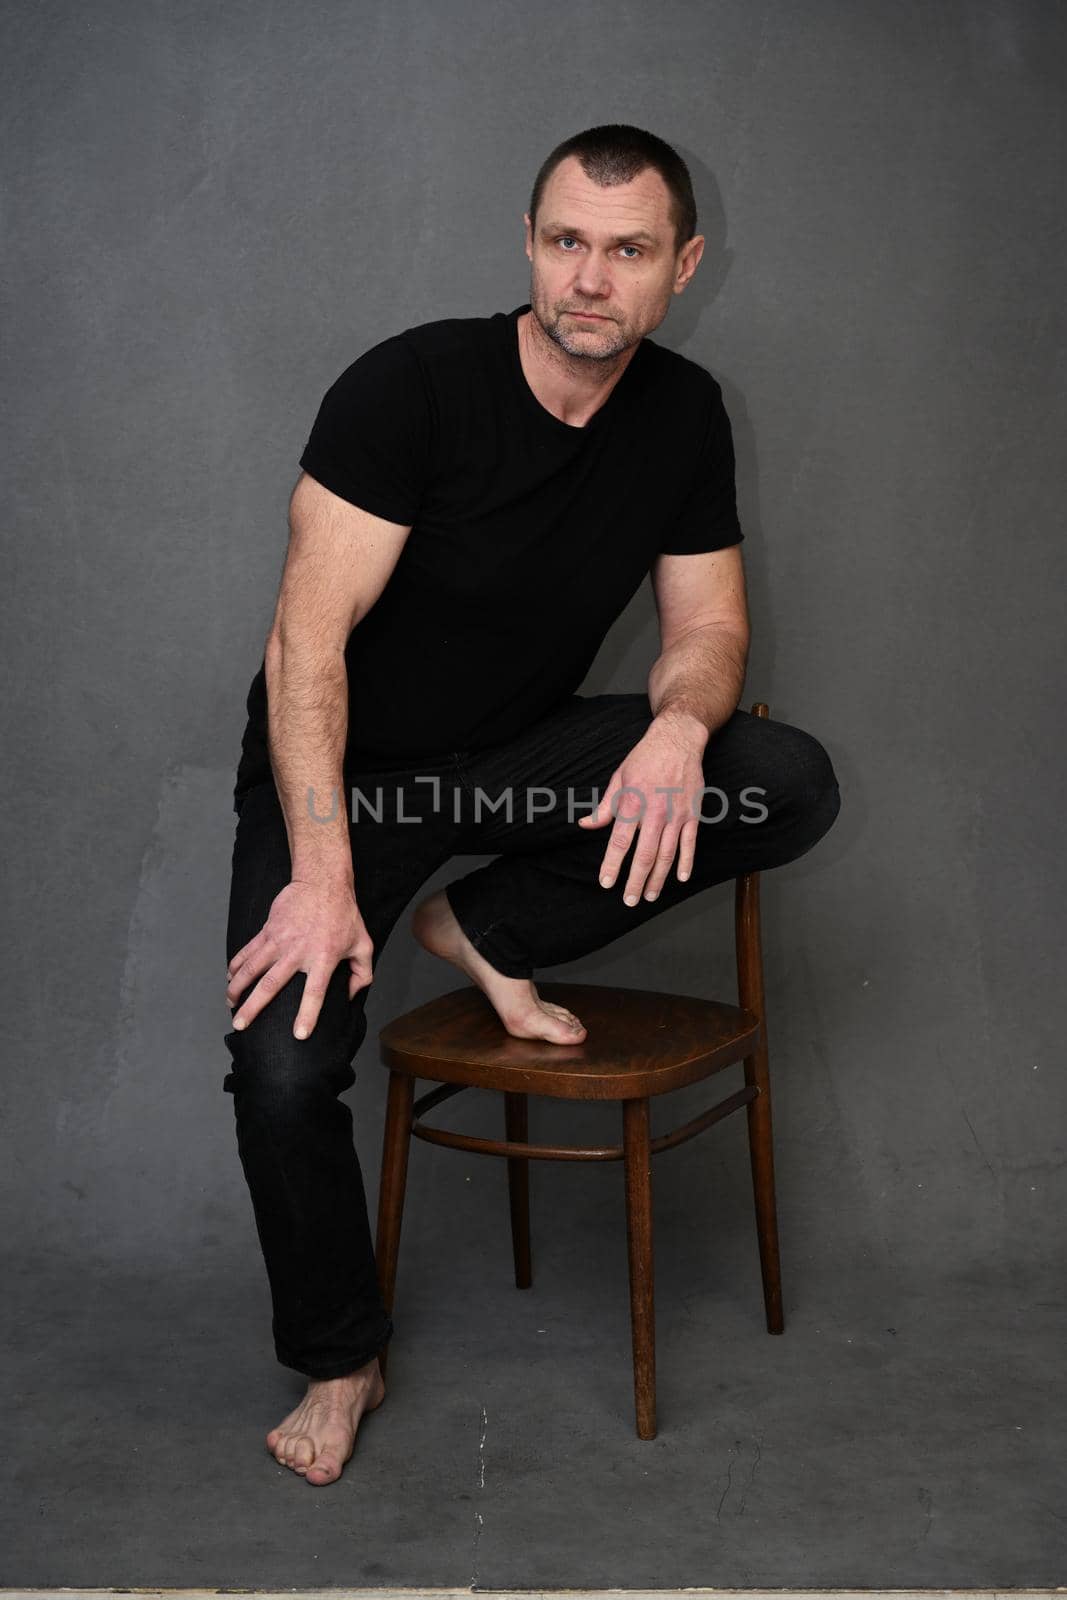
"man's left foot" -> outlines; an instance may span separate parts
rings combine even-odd
[[[386,1394],[378,1358],[374,1356],[371,1361],[340,1378],[328,1380],[309,1380],[307,1393],[285,1419],[266,1436],[267,1447],[279,1463],[288,1467],[314,1486],[322,1486],[337,1480],[352,1452],[361,1417],[381,1404]]]
[[[577,1017],[566,1008],[540,999],[532,979],[503,976],[474,948],[456,919],[443,889],[419,904],[413,913],[411,927],[418,942],[431,953],[451,962],[468,976],[487,996],[509,1034],[518,1038],[541,1039],[554,1043],[573,1044],[584,1042],[586,1030]]]

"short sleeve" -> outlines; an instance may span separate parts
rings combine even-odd
[[[700,456],[688,495],[666,529],[660,549],[663,554],[703,553],[738,544],[744,539],[736,510],[735,461],[731,427],[718,384],[713,381],[710,413]]]
[[[324,395],[299,462],[306,472],[338,496],[384,519],[410,526],[415,523],[429,470],[431,435],[430,408],[424,379],[415,353],[402,335],[394,335],[365,352],[343,371]]]

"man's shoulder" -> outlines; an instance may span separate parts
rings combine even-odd
[[[646,337],[642,346],[646,353],[646,362],[652,386],[666,396],[674,395],[681,401],[690,402],[695,398],[701,398],[706,402],[716,399],[721,393],[721,387],[709,369],[693,358]]]
[[[388,373],[397,373],[404,382],[418,381],[427,395],[436,396],[439,407],[458,403],[460,396],[469,390],[477,375],[482,381],[499,369],[498,351],[502,348],[501,329],[503,314],[492,316],[445,317],[412,324],[383,338],[364,358],[369,364]]]
[[[415,324],[403,329],[395,336],[403,341],[420,356],[430,358],[458,354],[463,355],[486,346],[497,329],[500,314],[495,315],[440,318]]]
[[[410,395],[418,387],[429,393],[442,389],[451,395],[465,372],[486,366],[476,358],[494,348],[494,332],[499,336],[501,316],[496,317],[449,317],[414,324],[366,342],[361,350],[352,357],[334,385],[339,394]]]

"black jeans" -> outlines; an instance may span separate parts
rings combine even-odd
[[[743,873],[782,865],[804,854],[829,830],[840,808],[838,785],[830,759],[819,741],[794,726],[739,710],[711,736],[704,754],[705,795],[691,877],[680,883],[674,862],[658,898],[629,907],[622,900],[633,854],[629,850],[610,889],[597,878],[612,826],[582,830],[575,819],[592,811],[616,769],[653,720],[646,695],[610,694],[573,698],[511,740],[484,752],[346,774],[356,899],[378,959],[395,922],[420,886],[451,856],[496,854],[496,859],[451,882],[445,889],[454,914],[473,945],[505,976],[528,977],[540,968],[583,957],[711,886]],[[347,961],[335,969],[312,1035],[302,1042],[292,1035],[305,977],[298,972],[245,1029],[224,1035],[233,1062],[222,1087],[233,1095],[238,1150],[249,1188],[272,1294],[274,1347],[279,1362],[315,1379],[340,1376],[369,1362],[393,1333],[379,1290],[362,1175],[353,1139],[351,1109],[338,1097],[356,1081],[352,1061],[366,1033],[365,988],[349,1002]],[[275,787],[269,780],[244,794],[236,824],[227,935],[227,960],[262,929],[274,898],[290,880],[288,837]],[[639,810],[640,798],[627,794],[615,806],[627,818]]]

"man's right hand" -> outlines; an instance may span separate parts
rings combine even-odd
[[[255,986],[232,1018],[235,1029],[244,1029],[298,971],[308,974],[294,1028],[295,1037],[308,1038],[317,1022],[327,987],[339,963],[347,958],[350,969],[348,997],[351,1001],[361,988],[373,982],[373,946],[349,884],[293,880],[274,898],[267,921],[259,933],[236,953],[228,965],[227,1003],[231,1005],[255,982]]]

